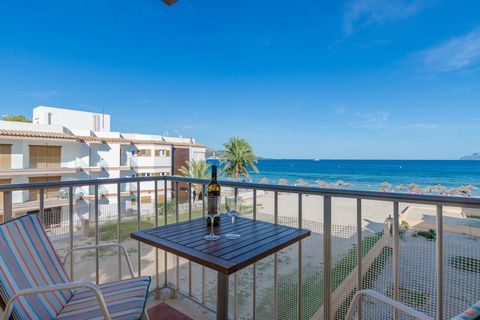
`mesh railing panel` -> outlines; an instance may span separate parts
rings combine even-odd
[[[408,229],[403,232],[400,239],[400,301],[435,318],[437,314],[436,294],[436,239],[430,240],[418,235],[417,230]],[[444,238],[445,290],[445,317],[449,318],[458,314],[480,299],[480,248],[477,237],[445,232]],[[337,219],[332,226],[332,295],[336,294],[337,289],[342,288],[340,302],[331,303],[335,319],[343,319],[356,288],[357,279],[355,274],[356,260],[356,227],[340,223]],[[307,319],[321,315],[324,300],[323,293],[324,270],[323,261],[323,223],[313,222],[305,218],[302,226],[311,230],[313,234],[302,242],[302,318]],[[364,256],[371,250],[374,258],[363,276],[363,288],[368,288],[393,297],[392,238],[379,231],[383,224],[377,223],[381,227],[373,231],[368,228],[362,228]],[[298,248],[297,244],[278,252],[278,318],[283,319],[297,319],[298,260]],[[179,283],[176,283],[176,257],[168,254],[168,281],[186,294],[191,280],[193,296],[200,301],[204,290],[206,304],[214,308],[216,301],[216,273],[205,268],[205,287],[202,288],[202,267],[192,263],[192,279],[188,273],[188,261],[180,258]],[[142,274],[156,277],[155,249],[143,244],[138,251],[138,243],[130,238],[130,232],[137,230],[137,216],[136,205],[127,200],[121,209],[120,240],[127,248],[136,272],[138,268],[138,256],[141,260]],[[274,298],[273,283],[274,257],[270,256],[256,264],[256,318],[267,319],[273,318]],[[69,206],[46,209],[45,220],[46,231],[62,258],[70,246],[69,219]],[[236,314],[238,319],[250,319],[252,315],[253,266],[238,272],[236,294],[232,276],[230,295],[230,314],[235,314],[233,299],[236,296]],[[94,203],[74,201],[74,227],[73,240],[74,246],[95,244]],[[99,202],[99,243],[117,242],[117,204]],[[95,281],[95,250],[88,250],[74,254],[74,279]],[[100,282],[117,280],[118,249],[100,250]],[[365,319],[383,319],[392,317],[392,309],[371,299],[363,302],[363,314]],[[274,222],[272,193],[266,193],[266,199],[257,204],[257,219],[265,221]],[[141,229],[154,226],[155,207],[151,204],[142,203],[141,208]],[[280,216],[287,205],[281,193],[279,199],[279,223],[295,227],[299,224],[296,218]],[[159,249],[159,283],[163,286],[164,254]],[[175,222],[175,205],[168,203],[168,223]],[[179,221],[188,219],[188,212],[186,206],[180,206]],[[198,200],[192,211],[192,217],[202,216]],[[127,266],[122,258],[122,276],[128,277]],[[319,213],[309,212],[321,217],[322,200],[318,196]],[[159,222],[163,224],[163,206],[159,211]],[[65,269],[70,270],[69,260]],[[251,211],[253,202],[249,200]],[[402,319],[409,318],[402,314]]]

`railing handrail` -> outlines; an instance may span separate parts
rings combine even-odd
[[[416,194],[393,192],[384,192],[349,189],[334,189],[285,185],[262,184],[258,183],[230,181],[223,180],[218,182],[223,186],[244,189],[252,189],[290,193],[299,194],[304,194],[345,198],[360,198],[366,200],[371,200],[410,203],[418,203],[435,205],[452,206],[471,207],[475,208],[480,207],[480,197],[467,197],[436,195]],[[85,180],[78,180],[55,182],[38,182],[14,184],[6,184],[0,185],[0,192],[7,191],[39,189],[43,189],[61,187],[71,187],[125,183],[159,181],[171,181],[198,184],[207,184],[211,181],[204,179],[176,176],[151,176],[149,177],[133,177]]]

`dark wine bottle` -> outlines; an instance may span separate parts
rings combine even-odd
[[[212,203],[208,203],[209,199],[209,197],[220,197],[221,195],[221,188],[217,181],[217,167],[216,165],[212,165],[211,176],[211,181],[208,185],[207,190],[207,209],[210,210],[217,210],[217,206],[216,205]],[[220,216],[218,216],[214,218],[214,226],[218,226],[220,223]],[[207,217],[206,222],[207,220],[207,226],[211,226],[211,219]],[[215,212],[216,215],[220,212]],[[209,213],[208,211],[207,214]]]

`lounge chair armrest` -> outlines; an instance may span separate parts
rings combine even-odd
[[[133,267],[129,256],[125,247],[122,245],[118,243],[104,243],[106,244],[91,245],[75,247],[67,252],[64,257],[62,262],[64,266],[68,258],[74,251],[83,250],[96,249],[110,247],[117,247],[123,252],[125,257],[126,257],[127,263],[131,277],[135,277],[134,274]]]
[[[5,308],[3,316],[3,320],[9,320],[15,301],[20,297],[28,295],[33,295],[41,293],[60,291],[84,288],[88,289],[94,292],[95,295],[100,308],[104,316],[104,319],[109,320],[111,319],[106,303],[100,290],[95,284],[88,282],[83,281],[79,282],[76,282],[61,284],[52,285],[40,287],[35,287],[22,290],[13,296],[8,302]]]
[[[424,320],[434,320],[431,317],[397,301],[392,299],[373,290],[365,289],[366,290],[361,290],[356,293],[353,298],[347,313],[345,320],[352,320],[353,318],[356,307],[361,301],[362,296],[367,296],[374,299],[382,302],[393,307],[394,309],[399,310],[417,319]]]

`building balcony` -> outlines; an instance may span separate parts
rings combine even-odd
[[[96,172],[100,172],[104,170],[104,168],[108,166],[108,164],[105,160],[101,158],[95,159],[87,159],[77,158],[76,161],[76,167],[85,172],[89,173]]]
[[[141,169],[146,169],[167,168],[171,168],[172,163],[170,162],[172,161],[170,157],[156,157],[152,156],[148,157],[140,157],[136,156],[131,158],[131,167],[136,169],[140,168]]]
[[[26,163],[20,158],[15,157],[15,161],[7,168],[0,168],[0,176],[8,177],[19,176],[53,175],[74,174],[79,171],[78,159],[65,157],[55,157],[46,156],[42,157],[32,157],[28,158]]]
[[[9,176],[7,177],[21,176],[49,175],[73,174],[79,171],[75,165],[75,161],[71,162],[73,163],[68,162],[52,163],[45,163],[39,164],[35,163],[23,166],[24,167],[8,168],[0,168],[0,176]]]
[[[47,160],[41,163],[30,160],[29,164],[24,165],[13,168],[12,167],[0,168],[0,176],[3,177],[26,176],[45,175],[53,175],[74,174],[80,171],[83,171],[88,173],[101,172],[105,170],[113,170],[128,171],[132,170],[132,166],[130,164],[130,160],[124,161],[118,165],[110,164],[105,160],[101,159],[89,161],[80,158],[69,160],[68,159],[56,160],[51,162]]]
[[[311,232],[311,236],[241,270],[230,276],[229,313],[232,319],[344,319],[353,296],[360,289],[371,289],[434,318],[449,319],[462,312],[480,299],[480,220],[466,217],[463,211],[480,209],[480,198],[391,193],[242,183],[222,181],[222,195],[238,193],[242,202],[242,215],[248,218],[294,227],[308,228]],[[216,272],[195,263],[131,239],[130,235],[132,231],[204,217],[204,201],[190,197],[189,202],[176,204],[165,200],[152,203],[103,202],[97,198],[98,204],[73,201],[59,208],[56,215],[37,207],[58,255],[62,258],[70,247],[96,243],[118,242],[126,246],[138,274],[152,276],[151,294],[148,306],[153,307],[161,302],[167,303],[193,319],[214,319],[216,300]],[[101,283],[127,277],[128,272],[116,249],[80,252],[67,261],[66,268],[75,280],[86,280]],[[59,188],[69,191],[79,186],[116,184],[123,193],[123,185],[141,185],[157,181],[157,195],[166,194],[163,182],[186,182],[193,187],[205,185],[210,181],[169,176],[58,182],[29,185],[0,185],[0,192],[4,193],[4,215],[7,220],[16,214],[11,207],[11,193],[20,190]],[[364,297],[361,310],[363,319],[395,319],[395,310],[384,303]],[[407,317],[399,312],[400,320]]]
[[[74,174],[78,172],[78,168],[72,167],[32,167],[28,168],[22,168],[0,169],[0,176],[10,177],[17,176],[25,176],[46,175],[57,175],[70,174]]]

